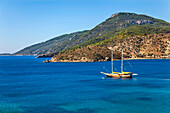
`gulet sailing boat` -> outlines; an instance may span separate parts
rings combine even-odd
[[[107,77],[120,78],[132,78],[132,74],[134,73],[131,72],[124,72],[123,69],[123,51],[122,49],[122,54],[121,67],[121,73],[119,72],[114,72],[113,69],[113,51],[112,49],[111,56],[111,65],[112,73],[108,73],[102,72],[101,73],[106,75]]]

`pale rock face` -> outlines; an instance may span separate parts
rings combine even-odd
[[[117,14],[113,14],[110,18],[112,18],[119,14],[120,13],[115,13]]]
[[[141,21],[137,20],[139,21],[136,21],[136,23],[140,25]]]
[[[149,20],[125,20],[126,23],[132,24],[136,24],[141,25],[147,23],[154,23]]]
[[[85,57],[82,57],[81,60],[83,62],[85,62],[89,60]]]
[[[56,62],[57,61],[53,56],[50,60],[50,62]]]
[[[105,57],[105,61],[108,61],[109,59],[109,57]]]

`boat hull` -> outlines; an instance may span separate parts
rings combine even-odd
[[[107,77],[118,78],[132,78],[132,74],[134,73],[115,73],[117,74],[111,73],[107,73],[101,72],[101,73],[106,75]]]
[[[119,73],[121,74],[106,74],[107,77],[118,78],[132,78],[132,73],[127,74],[123,74]]]
[[[107,77],[120,78],[120,75],[116,74],[106,74]]]
[[[119,76],[120,74],[120,78],[132,78],[132,75],[133,73],[124,74],[120,73]]]

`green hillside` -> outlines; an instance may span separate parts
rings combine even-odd
[[[86,40],[84,40],[84,43],[79,44],[71,48],[75,48],[89,45],[101,42],[100,46],[101,45],[102,45],[110,41],[117,36],[121,35],[123,36],[140,35],[144,35],[156,33],[166,33],[170,32],[170,23],[144,15],[139,15],[132,13],[118,13],[111,16],[111,17],[97,26],[93,29],[87,32],[89,33],[87,37],[86,35]],[[101,43],[104,42],[106,42],[105,43]]]
[[[82,34],[87,32],[87,30],[79,32],[77,32],[69,34],[67,34],[60,36],[54,38],[41,43],[36,44],[25,48],[13,54],[18,55],[33,55],[48,54],[53,55],[54,53],[58,53],[60,51],[65,50],[69,47],[73,45],[68,46],[70,45],[68,44],[74,44],[74,41],[78,39],[76,38],[79,38]]]
[[[90,30],[64,35],[54,38],[45,42],[40,43],[26,48],[14,54],[32,55],[32,54],[36,55],[45,54],[52,56],[53,54],[57,54],[58,52],[67,50],[68,49],[74,49],[85,46],[90,45],[96,44],[102,46],[106,45],[113,39],[118,36],[123,36],[121,37],[127,36],[140,35],[144,35],[156,33],[156,34],[161,33],[169,33],[170,31],[170,23],[164,21],[159,19],[156,19],[146,15],[141,15],[133,13],[116,13],[106,20],[94,28]]]

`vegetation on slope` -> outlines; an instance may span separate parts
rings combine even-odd
[[[108,47],[114,51],[114,59],[120,59],[121,57],[121,52],[123,49],[124,53],[124,58],[166,58],[169,54],[170,56],[170,33],[162,33],[158,34],[140,35],[131,36],[127,36],[123,38],[121,37],[123,36],[119,36],[115,38],[111,41],[107,43],[107,46],[98,46],[94,44],[94,45],[84,47],[80,47],[76,49],[71,50],[67,50],[67,51],[63,53],[61,52],[53,57],[50,61],[46,61],[49,62],[90,62],[103,61],[107,61],[111,59],[110,54],[112,53],[111,52],[108,48]]]
[[[36,44],[25,48],[13,54],[18,55],[33,55],[46,54],[53,55],[54,53],[58,53],[59,51],[66,50],[69,46],[69,44],[74,44],[74,41],[82,35],[82,34],[87,32],[87,30],[79,32],[77,32],[69,34],[67,34],[60,36],[54,38],[41,43]]]
[[[102,47],[94,45],[93,46],[89,46],[80,48],[74,50],[70,50],[63,53],[59,53],[59,54],[53,56],[53,58],[49,61],[54,62],[89,62],[104,61],[110,60],[110,51],[109,49],[105,47]],[[115,59],[119,59],[120,57],[120,53],[118,52],[114,52],[114,57]]]
[[[167,22],[144,15],[140,15],[132,13],[118,13],[113,15],[105,21],[98,25],[94,28],[88,31],[79,32],[61,36],[62,38],[57,37],[57,38],[44,42],[41,44],[34,45],[18,52],[15,54],[34,54],[38,55],[41,54],[45,54],[51,56],[55,54],[57,54],[61,51],[63,52],[67,50],[73,50],[77,48],[89,46],[87,45],[95,45],[102,46],[106,47],[108,43],[114,39],[114,38],[119,37],[121,36],[122,38],[127,36],[142,35],[146,36],[148,34],[169,33],[170,31],[170,24]],[[72,39],[70,41],[70,38],[74,38]],[[56,39],[60,39],[61,40],[56,40]]]

